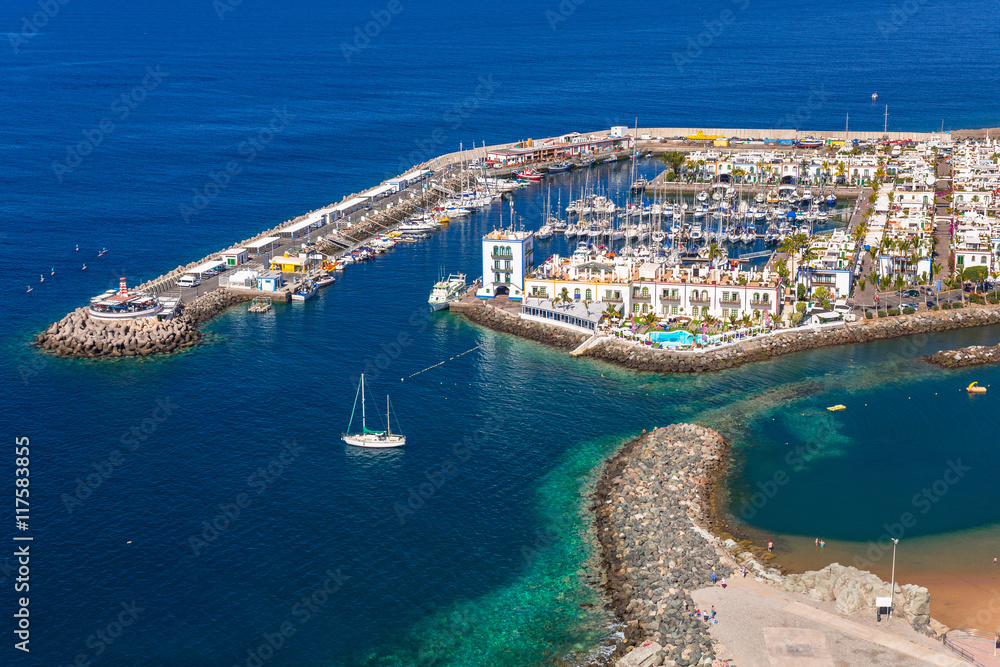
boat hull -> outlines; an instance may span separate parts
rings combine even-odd
[[[401,436],[397,435],[387,436],[383,434],[366,434],[364,435],[346,435],[342,436],[342,440],[349,445],[358,447],[379,449],[405,446],[405,436]]]

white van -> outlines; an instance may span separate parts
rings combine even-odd
[[[200,284],[200,280],[195,276],[190,274],[186,274],[179,279],[176,285],[181,288],[188,288],[196,286]]]

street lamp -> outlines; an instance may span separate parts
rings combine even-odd
[[[893,542],[893,549],[892,572],[891,576],[890,599],[890,605],[889,616],[892,617],[894,606],[893,598],[894,596],[894,573],[895,565],[896,547],[899,541],[897,538],[891,538]]]

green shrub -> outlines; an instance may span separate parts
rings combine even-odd
[[[790,319],[790,323],[792,327],[798,326],[801,322],[803,318],[803,312],[797,312],[792,314]]]
[[[874,317],[873,313],[870,311],[866,311],[865,314],[866,319],[873,319]]]
[[[995,305],[1000,304],[1000,298],[995,297],[991,296],[989,299],[989,303]]]
[[[796,312],[801,314],[805,312],[807,308],[807,304],[801,301],[796,304]]]
[[[950,303],[943,303],[942,305],[941,303],[941,308],[945,310],[948,310],[952,307]]]
[[[959,302],[952,304],[951,308],[952,307],[954,309],[959,309],[963,308],[963,304],[960,302]]]
[[[910,307],[905,307],[903,310],[903,314],[910,315],[915,313],[916,312],[914,308]]]
[[[887,317],[887,313],[884,311],[878,311],[877,315],[879,318],[883,318]]]
[[[933,307],[932,305],[932,310],[935,311],[939,311],[940,309],[940,307],[936,305],[934,305]]]
[[[900,314],[899,310],[895,308],[891,308],[893,309],[888,309],[888,314],[891,316],[896,316]]]

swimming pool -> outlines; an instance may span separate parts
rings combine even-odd
[[[662,332],[664,331],[650,332],[649,335],[651,342],[660,344],[664,347],[690,346],[694,340],[694,335],[686,331],[678,330],[679,331]]]

